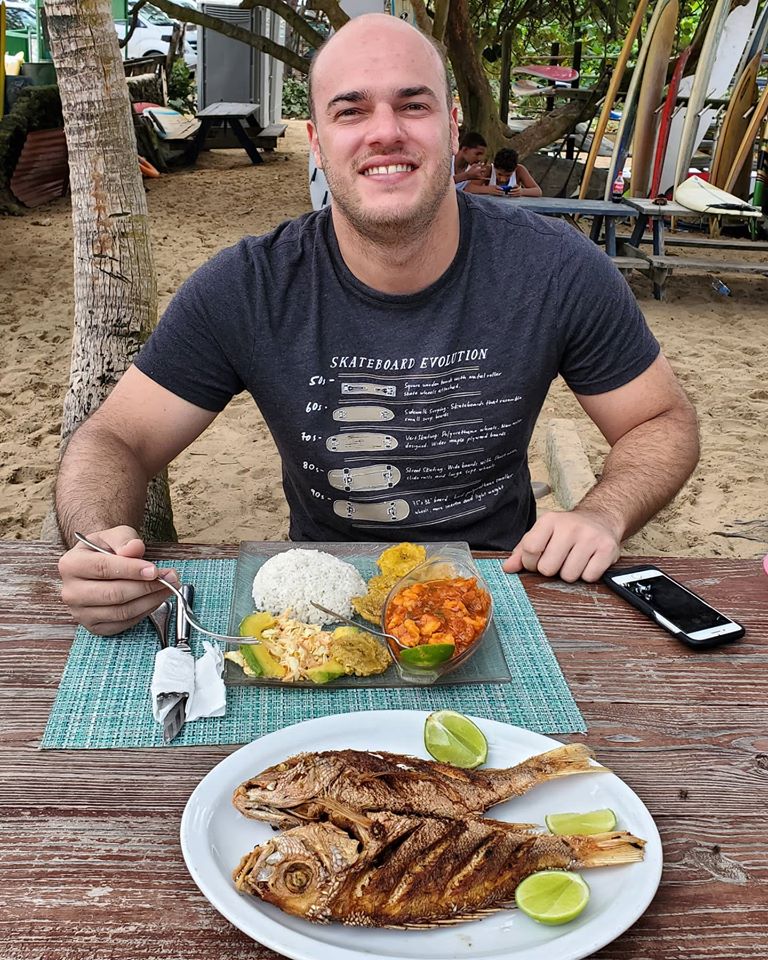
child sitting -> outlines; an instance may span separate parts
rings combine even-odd
[[[488,184],[481,184],[473,182],[467,183],[466,192],[487,194],[501,196],[519,197],[523,196],[538,197],[542,196],[542,190],[525,166],[518,162],[518,154],[516,150],[509,148],[502,148],[495,155],[490,178]]]

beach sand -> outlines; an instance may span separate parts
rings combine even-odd
[[[702,456],[699,467],[678,497],[625,546],[627,551],[643,554],[752,557],[765,552],[766,542],[720,535],[739,522],[767,518],[768,418],[768,280],[730,277],[731,297],[715,293],[707,276],[671,278],[665,304],[653,300],[648,279],[638,275],[630,281],[649,323],[697,409],[701,420]],[[72,246],[69,202],[63,199],[2,222],[3,242],[0,248],[0,510],[0,538],[37,538],[50,501],[58,454],[61,406],[68,379],[72,313]],[[253,167],[242,150],[202,153],[197,166],[147,183],[161,309],[192,270],[245,234],[259,234],[309,209],[305,124],[292,120],[285,139],[262,166]],[[279,461],[272,439],[251,399],[239,396],[199,440],[180,456],[170,469],[175,522],[181,540],[210,543],[286,539],[287,511],[282,494]],[[553,417],[573,418],[596,475],[608,447],[563,383],[554,382],[536,429],[531,454],[533,479],[548,479],[539,449],[547,422]],[[556,507],[551,497],[539,502],[544,509]]]

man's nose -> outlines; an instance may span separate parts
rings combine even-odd
[[[388,144],[402,141],[404,137],[400,115],[390,104],[378,104],[370,116],[366,137],[368,143],[377,143]]]

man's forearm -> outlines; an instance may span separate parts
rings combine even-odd
[[[623,541],[638,530],[675,496],[695,468],[699,456],[698,423],[692,407],[687,406],[661,415],[634,428],[615,443],[606,459],[600,480],[576,507],[576,511],[597,514],[615,531],[618,542]]]
[[[120,525],[128,525],[139,531],[142,522],[147,486],[149,479],[132,450],[109,430],[87,421],[71,437],[60,466],[56,486],[55,499],[58,522],[63,538],[69,547],[75,542],[74,531],[89,532],[108,529]]]

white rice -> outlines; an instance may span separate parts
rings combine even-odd
[[[310,604],[314,601],[347,617],[354,615],[350,598],[366,593],[367,585],[355,567],[325,552],[305,549],[290,549],[272,557],[263,564],[254,578],[253,598],[257,608],[278,615],[290,610],[294,618],[304,622],[322,625],[334,622],[334,618],[324,614]]]

